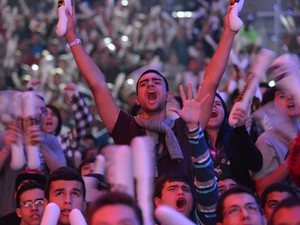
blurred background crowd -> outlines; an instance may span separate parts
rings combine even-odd
[[[150,1],[128,0],[75,0],[77,17],[78,31],[87,50],[106,76],[107,81],[111,87],[113,95],[122,107],[130,112],[134,110],[135,98],[135,82],[141,70],[150,67],[163,72],[170,84],[170,89],[174,96],[178,96],[178,84],[192,82],[195,88],[201,81],[206,66],[213,54],[219,39],[222,29],[222,20],[227,10],[228,0],[196,0],[192,1],[176,0],[154,0]],[[37,1],[33,0],[1,0],[0,5],[1,14],[0,37],[0,90],[24,90],[27,83],[34,78],[40,80],[46,103],[54,104],[62,111],[64,124],[66,129],[74,123],[63,98],[62,91],[66,84],[70,82],[75,82],[89,106],[93,119],[93,124],[90,128],[90,133],[97,137],[105,133],[95,110],[93,99],[89,89],[80,75],[64,39],[56,36],[55,29],[57,22],[57,3],[52,0]],[[240,17],[244,20],[244,26],[236,37],[232,57],[225,75],[219,87],[219,91],[224,93],[224,98],[230,108],[235,91],[242,88],[246,79],[240,71],[245,71],[258,47],[266,47],[274,50],[279,54],[287,52],[300,54],[299,37],[300,2],[295,0],[283,1],[272,1],[246,1]]]

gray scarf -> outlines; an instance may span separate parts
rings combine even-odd
[[[146,129],[146,134],[153,138],[156,144],[156,142],[158,138],[158,133],[162,133],[165,134],[165,141],[167,149],[172,160],[182,160],[183,156],[182,151],[176,138],[171,128],[174,126],[175,121],[169,118],[167,118],[163,121],[150,119],[143,119],[140,115],[135,117],[134,117],[136,122],[142,127]]]

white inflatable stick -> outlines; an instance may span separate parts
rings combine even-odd
[[[67,21],[66,10],[67,8],[72,16],[72,0],[58,0],[58,22],[56,28],[56,32],[57,36],[61,36],[65,35],[65,34],[67,30]]]
[[[116,150],[116,154],[114,155],[115,171],[114,169],[115,175],[115,185],[120,185],[120,187],[124,187],[125,188],[125,192],[133,197],[134,197],[134,178],[133,173],[134,175],[133,168],[133,161],[132,150],[129,146],[125,145],[119,145]]]
[[[155,211],[155,215],[157,219],[161,224],[166,225],[173,225],[177,224],[184,225],[195,225],[194,223],[182,214],[178,212],[174,209],[170,207],[165,205],[160,205],[162,206],[157,207]]]
[[[20,140],[16,143],[11,144],[11,157],[10,168],[14,170],[18,170],[22,168],[25,165],[26,161],[22,140]],[[14,121],[16,125],[19,128],[22,133],[22,126],[23,128],[22,119],[23,115],[22,104],[22,93],[17,91],[14,95],[13,99]]]
[[[35,126],[40,126],[39,115],[39,109],[36,103],[36,99],[37,99],[36,93],[31,91],[28,91],[23,93],[23,107],[24,127],[24,131],[26,132],[30,132],[30,127]],[[27,157],[27,162],[29,169],[37,169],[39,168],[41,163],[40,161],[39,148],[36,144],[30,141],[32,140],[28,140],[26,145]],[[30,134],[26,137],[30,138]]]
[[[46,207],[42,218],[41,225],[56,225],[60,214],[60,209],[58,205],[54,203],[48,203]]]
[[[76,208],[74,208],[70,213],[69,215],[70,225],[87,225],[87,223],[82,214],[80,210]]]
[[[300,66],[300,62],[299,58],[296,54],[286,53],[285,53],[276,58],[272,63],[270,67],[270,71],[271,71],[270,77],[276,81],[276,85],[277,85],[285,91],[292,95],[294,99],[295,103],[297,107],[300,107],[300,78],[299,74]]]
[[[256,57],[250,69],[250,74],[248,78],[245,86],[243,90],[237,99],[236,103],[233,106],[230,113],[229,117],[228,122],[230,126],[234,127],[240,122],[235,119],[233,119],[233,115],[236,110],[239,109],[243,110],[243,111],[247,112],[249,111],[252,99],[261,79],[266,73],[268,67],[272,61],[275,57],[275,52],[272,51],[268,49],[261,49],[257,56]]]
[[[106,163],[105,157],[103,155],[99,154],[98,154],[95,161],[94,172],[95,173],[104,175],[105,171]]]
[[[239,12],[241,11],[244,4],[244,0],[229,0],[229,8],[231,8],[231,11],[229,15],[229,23],[230,29],[234,31],[238,31],[243,25],[243,21],[239,18]]]
[[[143,212],[143,219],[145,225],[153,225],[153,202],[152,195],[153,197],[154,172],[155,168],[154,167],[155,157],[154,152],[155,144],[149,136],[142,136],[140,137],[135,137],[131,142],[131,147],[133,151],[134,169],[134,175],[136,179],[136,183],[137,201]]]

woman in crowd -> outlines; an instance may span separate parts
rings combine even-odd
[[[260,152],[256,147],[245,127],[246,113],[242,111],[237,111],[235,117],[238,118],[239,122],[235,128],[230,127],[228,123],[228,117],[229,115],[225,103],[219,94],[216,93],[214,104],[211,116],[205,131],[207,143],[214,161],[214,165],[217,176],[228,176],[234,178],[237,182],[254,190],[253,182],[249,172],[247,171],[259,171],[262,166],[262,156]]]

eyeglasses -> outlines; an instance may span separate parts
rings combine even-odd
[[[237,215],[241,213],[243,207],[244,208],[248,213],[252,214],[257,213],[260,211],[258,206],[256,205],[258,204],[253,203],[249,203],[244,206],[245,207],[238,206],[234,206],[230,207],[227,211],[224,212],[223,216],[225,217],[229,216],[233,216]]]
[[[31,200],[26,201],[20,204],[22,205],[19,205],[23,208],[28,208],[32,206],[34,203],[34,205],[39,207],[43,205],[44,203],[44,199],[37,199],[33,201]]]

